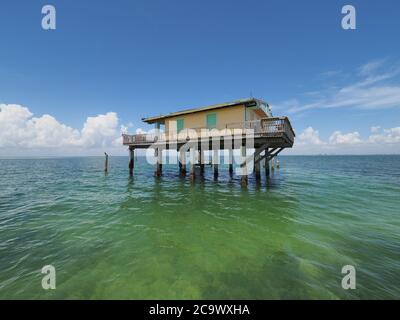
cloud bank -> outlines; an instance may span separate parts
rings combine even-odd
[[[294,148],[289,152],[293,154],[355,154],[400,154],[400,127],[396,127],[387,129],[383,129],[379,126],[370,127],[370,135],[366,137],[362,137],[360,133],[356,131],[347,133],[343,133],[339,130],[332,133],[327,140],[324,141],[320,136],[319,131],[310,126],[303,130],[297,137]]]
[[[121,136],[121,132],[127,130],[127,126],[120,126],[118,116],[115,112],[110,112],[92,117],[88,117],[80,130],[66,125],[60,122],[51,115],[45,114],[39,117],[34,117],[28,108],[15,104],[0,104],[0,156],[39,154],[55,155],[64,154],[71,154],[76,155],[85,154],[96,154],[104,151],[119,152],[123,151]]]

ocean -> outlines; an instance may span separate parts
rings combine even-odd
[[[400,299],[400,156],[280,156],[280,170],[272,171],[269,180],[263,174],[261,184],[250,175],[248,188],[241,188],[239,177],[229,178],[228,168],[221,165],[219,181],[214,181],[212,169],[206,166],[205,176],[192,183],[189,178],[179,177],[177,165],[163,165],[163,177],[156,179],[153,174],[154,169],[141,158],[136,161],[133,179],[128,174],[128,157],[109,157],[109,174],[103,173],[104,157],[15,159],[0,159],[0,299],[307,299]],[[56,290],[43,290],[41,268],[50,264],[56,269]],[[346,265],[354,266],[356,273],[356,289],[342,289],[342,268]]]

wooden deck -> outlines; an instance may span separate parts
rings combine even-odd
[[[275,117],[273,118],[265,118],[260,120],[226,124],[226,129],[218,130],[209,130],[205,128],[197,128],[185,129],[179,132],[171,132],[128,135],[123,133],[123,144],[127,146],[131,149],[142,149],[151,147],[155,148],[170,149],[174,149],[178,150],[182,145],[200,143],[203,147],[208,145],[208,149],[212,150],[215,143],[219,141],[219,150],[235,148],[234,141],[241,138],[246,139],[254,139],[254,146],[256,149],[262,146],[267,146],[270,148],[289,148],[293,146],[295,134],[288,117]]]

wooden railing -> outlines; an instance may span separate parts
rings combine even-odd
[[[280,137],[285,136],[289,141],[293,143],[295,135],[294,131],[287,117],[275,117],[271,118],[265,118],[258,120],[233,123],[228,123],[224,129],[211,130],[203,127],[199,128],[182,129],[179,133],[175,131],[143,134],[137,134],[133,135],[123,134],[123,145],[142,144],[146,144],[153,143],[157,141],[175,140],[179,141],[183,141],[194,138],[206,138],[218,136],[235,135],[249,133],[251,133],[265,137]]]

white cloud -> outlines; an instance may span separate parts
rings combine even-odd
[[[136,130],[136,134],[146,134],[147,132],[141,128],[137,128]]]
[[[370,135],[368,142],[374,143],[387,144],[393,144],[400,143],[400,127],[396,127],[388,129],[384,129],[382,133]]]
[[[334,145],[337,144],[347,144],[345,145],[354,144],[358,144],[362,142],[360,135],[358,132],[349,133],[343,134],[339,131],[335,131],[329,138],[329,143]]]
[[[74,143],[77,139],[79,135],[79,132],[58,122],[56,119],[49,115],[44,115],[40,118],[32,117],[32,113],[27,108],[17,105],[9,104],[11,105],[0,104],[0,147],[39,147],[44,146],[49,147],[58,146],[58,145],[62,146],[68,143]]]
[[[306,144],[319,145],[323,144],[323,143],[320,138],[318,130],[314,130],[312,127],[308,127],[298,136],[299,144]]]
[[[161,128],[159,129],[154,128],[147,130],[147,131],[141,128],[137,128],[135,132],[137,134],[151,134],[155,135],[156,134],[159,132],[159,133],[163,133],[164,131],[165,130]]]
[[[104,115],[99,115],[95,117],[88,117],[81,131],[80,144],[85,147],[103,146],[102,147],[110,145],[110,142],[114,140],[118,134],[119,136],[120,132],[118,129],[118,123],[119,121],[116,112],[109,112]]]
[[[129,129],[129,128],[133,127],[133,123],[131,122],[129,122],[129,123],[125,125],[121,124],[120,129],[121,134],[127,134]]]
[[[23,149],[72,150],[84,150],[100,148],[122,148],[121,139],[121,132],[126,132],[129,126],[119,125],[118,115],[114,112],[110,112],[92,117],[88,117],[81,130],[76,129],[61,123],[51,115],[46,114],[35,118],[28,108],[14,104],[0,104],[0,150]]]
[[[400,127],[396,127],[387,129],[383,129],[379,126],[372,127],[376,132],[367,137],[363,138],[359,132],[342,133],[341,131],[334,131],[326,141],[321,138],[318,131],[311,127],[306,128],[300,133],[295,141],[294,148],[287,153],[298,154],[375,154],[380,153],[387,154],[400,153]]]

